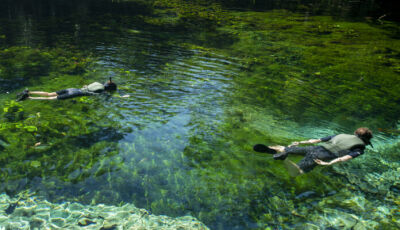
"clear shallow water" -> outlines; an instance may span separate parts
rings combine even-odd
[[[159,214],[174,216],[189,214],[196,216],[212,228],[231,229],[257,228],[264,225],[296,228],[310,222],[318,226],[339,226],[332,220],[352,214],[359,218],[361,223],[377,224],[384,227],[395,226],[396,222],[383,222],[389,217],[397,217],[395,212],[378,210],[394,209],[398,198],[396,181],[398,177],[398,143],[397,126],[386,126],[397,122],[384,120],[391,116],[371,113],[362,118],[356,114],[350,117],[351,110],[340,100],[337,105],[347,116],[337,118],[339,113],[307,95],[295,97],[305,92],[316,92],[317,97],[327,96],[330,104],[337,95],[315,83],[314,79],[300,71],[309,68],[313,71],[326,68],[322,65],[311,66],[303,61],[303,50],[289,39],[283,28],[277,36],[288,43],[279,43],[274,36],[269,39],[249,25],[235,31],[246,35],[230,47],[216,47],[221,41],[208,40],[201,37],[212,38],[211,32],[202,31],[200,38],[190,33],[174,33],[168,30],[160,31],[142,24],[133,24],[114,31],[106,21],[103,25],[81,25],[79,32],[72,23],[68,24],[71,31],[62,31],[52,34],[54,40],[80,47],[82,51],[91,52],[94,60],[85,74],[65,74],[58,70],[24,81],[8,94],[3,94],[1,100],[4,105],[25,86],[32,90],[41,89],[52,91],[68,87],[77,87],[95,81],[105,81],[110,75],[119,85],[119,91],[112,97],[84,98],[52,102],[25,101],[20,105],[24,112],[24,126],[33,125],[38,128],[38,132],[29,132],[27,128],[3,128],[2,138],[11,145],[2,150],[2,166],[3,190],[12,193],[28,188],[54,201],[76,200],[85,203],[101,203],[116,204],[127,202]],[[322,168],[296,179],[289,178],[282,165],[272,160],[271,156],[255,153],[250,149],[254,143],[287,144],[294,140],[327,136],[342,132],[351,132],[357,126],[366,125],[373,120],[373,128],[384,127],[392,132],[376,132],[374,140],[375,150],[351,162],[332,168]],[[15,45],[42,46],[25,35],[17,38]],[[274,58],[270,63],[261,62],[265,57],[260,54],[266,46],[270,51],[264,55]],[[371,214],[363,214],[371,207],[381,208]],[[351,81],[344,79],[344,87],[353,88]],[[66,46],[50,43],[49,47],[58,47],[67,50]],[[357,106],[358,99],[348,101],[350,106]],[[42,34],[41,29],[33,29],[32,34]],[[3,124],[15,124],[3,118]],[[31,147],[40,140],[41,146]],[[117,97],[129,93],[129,98]],[[283,13],[268,15],[273,18]],[[329,38],[315,36],[323,41]],[[333,201],[339,207],[329,206]],[[386,109],[398,110],[398,106]],[[378,108],[385,109],[384,103]],[[359,74],[356,69],[352,74]]]

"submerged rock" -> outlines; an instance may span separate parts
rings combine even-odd
[[[196,229],[201,230],[209,228],[192,216],[187,216],[175,218],[161,215],[159,216],[149,214],[146,210],[137,208],[133,204],[128,204],[121,207],[102,205],[104,204],[94,205],[84,205],[77,203],[72,203],[68,202],[60,204],[54,204],[36,197],[30,197],[18,200],[18,204],[10,214],[9,209],[10,204],[16,203],[16,200],[11,198],[5,194],[0,194],[0,228],[11,229],[31,229],[32,226],[36,229],[75,229],[83,227],[86,229],[101,229],[105,230],[118,229],[156,229]],[[8,216],[6,212],[9,212]]]
[[[296,199],[304,199],[311,198],[316,195],[316,192],[312,191],[307,191],[305,192],[304,192],[296,196]]]
[[[78,223],[79,226],[87,226],[92,224],[96,224],[96,223],[86,218],[79,220]]]

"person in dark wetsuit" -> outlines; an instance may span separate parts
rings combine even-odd
[[[111,79],[104,84],[96,82],[90,84],[79,89],[77,88],[70,88],[61,90],[54,92],[32,91],[24,90],[16,101],[21,101],[26,99],[37,100],[56,100],[56,99],[60,100],[72,98],[82,96],[94,95],[99,94],[105,91],[114,91],[117,89],[117,85]],[[42,97],[33,97],[29,95],[38,95]]]
[[[361,127],[356,130],[353,135],[345,134],[341,134],[318,139],[311,139],[306,141],[294,142],[287,147],[281,146],[268,146],[280,153],[274,154],[274,160],[283,160],[291,176],[296,176],[311,171],[316,165],[331,165],[335,163],[347,161],[363,154],[365,149],[366,145],[373,145],[370,141],[373,138],[372,131],[365,127]],[[289,160],[285,160],[286,158],[290,154],[302,155],[305,157],[296,164]],[[301,147],[296,146],[300,144],[312,144],[319,143],[324,142],[317,146]]]

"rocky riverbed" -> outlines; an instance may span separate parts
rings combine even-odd
[[[51,203],[34,196],[29,196],[22,198],[12,198],[5,194],[0,194],[0,229],[91,229],[103,229],[101,230],[112,229],[200,229],[198,230],[209,229],[205,225],[193,217],[189,216],[174,218],[160,215],[160,216],[153,215],[144,209],[140,209],[131,204],[127,204],[121,207],[111,206],[100,204],[94,206],[68,202],[59,204]]]

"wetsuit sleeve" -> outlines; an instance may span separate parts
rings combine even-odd
[[[349,155],[353,158],[355,158],[363,154],[364,154],[364,149],[362,148],[357,148],[353,150],[346,155]]]
[[[333,136],[323,137],[325,138],[321,138],[319,139],[323,142],[326,142],[330,140],[337,135],[331,135]]]

